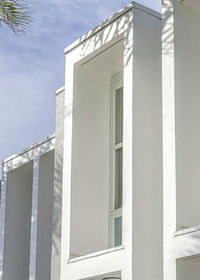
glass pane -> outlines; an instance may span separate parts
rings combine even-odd
[[[117,217],[119,218],[115,218],[114,221],[114,246],[118,246],[122,245],[122,217]]]
[[[123,87],[122,87],[118,89],[117,89],[115,93],[115,144],[122,142],[123,134]]]
[[[115,151],[115,209],[121,208],[122,206],[122,166],[123,162],[122,153],[122,148],[121,148]]]

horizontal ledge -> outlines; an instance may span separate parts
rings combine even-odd
[[[64,91],[65,89],[65,85],[63,85],[63,86],[56,90],[56,95],[57,95]]]
[[[72,258],[74,259],[69,259],[68,263],[72,263],[87,259],[100,256],[106,254],[117,251],[125,249],[124,248],[124,246],[122,245],[120,246],[111,248],[99,251],[89,254],[78,257]]]
[[[121,9],[113,15],[88,32],[82,36],[77,40],[65,48],[64,52],[65,54],[71,51],[78,46],[90,38],[95,35],[110,24],[119,18],[132,9],[133,9],[133,2],[132,2],[128,4],[128,5]]]
[[[178,236],[188,234],[193,232],[200,231],[200,225],[192,227],[191,227],[176,231],[174,235],[174,236]]]
[[[34,144],[33,144],[30,146],[15,154],[14,154],[11,156],[7,158],[2,161],[2,164],[4,164],[16,158],[29,151],[45,143],[50,141],[55,138],[55,133],[51,135],[42,140],[41,140],[38,142]]]

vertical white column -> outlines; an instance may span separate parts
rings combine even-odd
[[[63,178],[62,201],[62,222],[61,245],[61,278],[66,277],[62,272],[62,263],[67,261],[70,257],[70,227],[71,213],[70,215],[71,209],[71,168],[72,146],[72,120],[73,98],[73,91],[74,69],[74,62],[72,58],[69,53],[66,57],[65,77],[65,89],[66,95],[65,93],[64,124],[64,130],[63,159]]]
[[[37,240],[37,224],[38,204],[38,197],[39,177],[39,154],[37,149],[34,151],[35,155],[33,165],[33,178],[32,197],[32,206],[31,225],[31,232],[30,251],[30,255],[29,274],[29,280],[35,280],[36,278],[36,260]]]
[[[132,220],[133,196],[132,198],[133,190],[132,192],[133,186],[133,146],[133,9],[126,16],[125,28],[124,37],[124,86],[124,94],[123,123],[123,210],[122,214],[123,216],[122,220],[123,222],[122,226],[123,234],[123,244],[125,248],[125,254],[126,260],[124,260],[124,264],[122,272],[122,279],[126,279],[129,280],[133,279],[133,272],[132,265],[133,267],[132,240]]]
[[[164,200],[163,198],[164,208],[164,229],[163,227],[164,234],[163,238],[164,244],[164,280],[176,280],[176,264],[174,242],[173,243],[174,233],[176,230],[176,177],[175,154],[175,92],[174,69],[174,27],[173,0],[163,0],[162,13],[163,18],[162,23],[162,80],[163,86],[162,90],[163,106],[163,177],[163,192]]]
[[[4,248],[4,240],[5,224],[5,220],[6,202],[6,195],[7,177],[7,165],[5,164],[3,164],[2,173],[1,191],[1,197],[0,214],[0,280],[2,280],[3,276],[3,266]]]

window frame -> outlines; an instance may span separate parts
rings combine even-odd
[[[110,110],[110,194],[109,221],[109,243],[110,247],[115,247],[115,230],[114,232],[115,220],[117,218],[122,217],[122,207],[116,209],[115,207],[116,197],[116,187],[115,182],[116,178],[115,173],[116,175],[116,151],[120,149],[122,149],[122,171],[123,169],[123,133],[122,136],[122,141],[116,144],[116,133],[115,120],[116,112],[115,114],[116,102],[116,91],[121,88],[123,88],[123,80],[121,79],[113,83],[111,83],[110,90],[110,105],[111,103]],[[123,239],[123,229],[122,231],[122,241]],[[123,130],[123,121],[122,123],[122,132]],[[123,184],[122,186],[122,194],[123,192]],[[121,246],[122,244],[118,245]],[[122,105],[123,107],[123,102]]]

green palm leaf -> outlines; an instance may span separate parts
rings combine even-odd
[[[4,22],[9,27],[16,33],[24,33],[26,29],[30,24],[32,20],[28,6],[25,4],[24,0],[0,0],[0,28]]]

